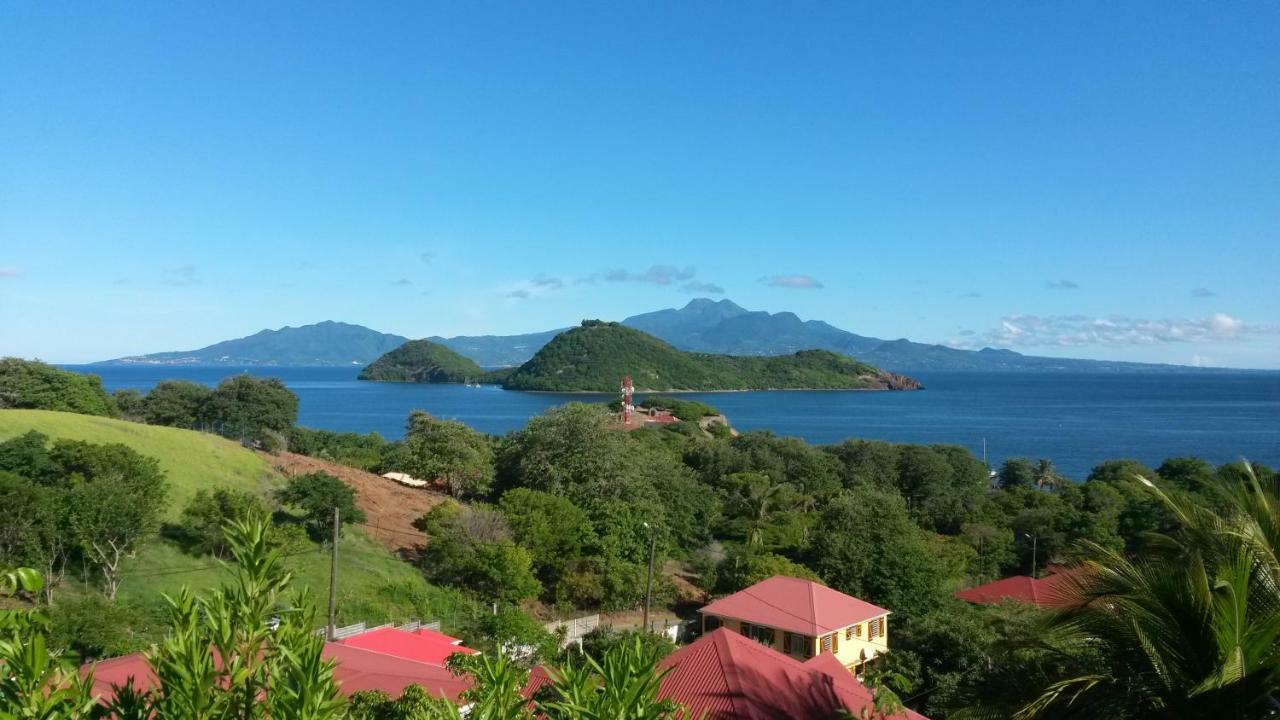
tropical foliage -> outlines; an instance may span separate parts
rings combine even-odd
[[[20,408],[50,410],[113,417],[118,413],[115,403],[102,387],[100,377],[61,370],[43,362],[4,357],[0,359],[0,408]]]

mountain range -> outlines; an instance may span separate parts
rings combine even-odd
[[[974,351],[901,339],[889,340],[859,335],[818,320],[803,320],[791,312],[750,311],[728,300],[698,298],[678,309],[666,309],[628,317],[621,324],[653,335],[681,350],[728,355],[761,356],[788,355],[802,350],[819,349],[843,354],[892,372],[909,373],[935,371],[1038,371],[1055,372],[1186,371],[1186,366],[1030,356],[1005,349],[986,348]],[[355,325],[329,321],[318,324],[261,331],[253,335],[190,351],[158,353],[106,361],[112,363],[265,365],[366,365],[409,339]],[[486,368],[520,366],[567,327],[529,334],[440,337],[427,337]]]

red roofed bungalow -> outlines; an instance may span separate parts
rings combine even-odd
[[[430,629],[422,628],[412,632],[393,627],[384,627],[371,630],[339,640],[339,644],[389,655],[395,657],[442,667],[454,653],[475,654],[475,650],[463,647],[460,640]]]
[[[1033,605],[1040,608],[1051,608],[1060,607],[1067,602],[1066,596],[1072,571],[1051,566],[1049,575],[1042,578],[1034,578],[1026,576],[1014,576],[955,592],[953,596],[974,604],[992,605],[1007,601],[1013,601]]]
[[[873,696],[847,669],[843,663],[828,651],[802,662],[722,627],[663,659],[661,666],[672,670],[662,681],[659,695],[689,707],[694,718],[705,713],[706,720],[781,720],[785,718],[803,718],[817,720],[836,717],[844,710],[858,717],[863,710],[872,708]],[[892,717],[910,720],[928,720],[917,713],[907,710]]]
[[[828,651],[847,669],[857,672],[861,664],[888,650],[887,618],[889,611],[812,581],[784,576],[775,576],[700,608],[704,632],[723,627],[748,637],[777,651],[804,660]]]
[[[340,692],[345,696],[364,690],[381,690],[398,697],[408,685],[419,684],[431,695],[458,702],[461,694],[472,686],[471,678],[457,676],[442,666],[336,642],[327,642],[321,656],[335,662],[334,677]],[[93,670],[93,691],[103,703],[114,697],[116,686],[123,686],[131,677],[137,690],[150,690],[156,685],[156,679],[142,653],[137,653],[85,665],[81,669],[81,675]],[[475,652],[454,646],[454,651]]]

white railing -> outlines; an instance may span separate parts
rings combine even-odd
[[[600,614],[591,615],[548,623],[544,626],[550,633],[557,634],[563,632],[562,647],[571,644],[580,644],[583,637],[590,632],[600,626]]]

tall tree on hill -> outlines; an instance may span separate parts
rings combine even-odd
[[[333,514],[335,507],[339,512],[339,519],[342,524],[365,522],[365,514],[356,504],[356,496],[354,490],[340,479],[327,473],[318,472],[291,477],[285,487],[276,491],[275,496],[281,503],[294,507],[302,511],[304,524],[312,538],[318,541],[324,541],[330,539],[333,529]]]
[[[459,422],[434,418],[426,412],[414,411],[409,418],[405,442],[404,469],[415,477],[443,481],[450,495],[458,499],[487,493],[492,485],[494,473],[494,453],[487,438]]]
[[[228,437],[242,439],[262,439],[267,432],[286,433],[296,422],[298,410],[298,399],[278,378],[259,378],[243,374],[222,381],[209,397],[203,408],[205,419],[220,434]]]
[[[213,393],[211,389],[199,383],[177,380],[166,380],[160,382],[147,393],[142,402],[142,415],[145,423],[191,429],[198,427],[205,410],[206,405]]]

